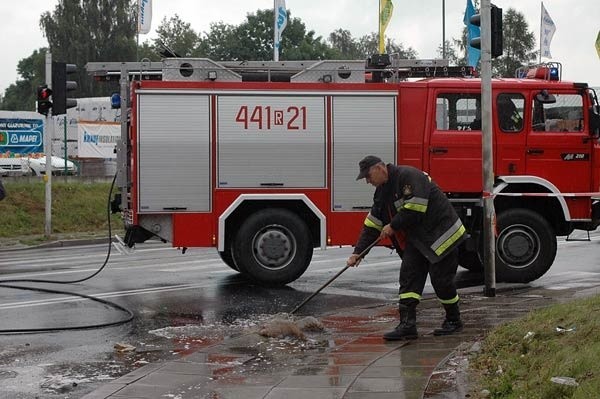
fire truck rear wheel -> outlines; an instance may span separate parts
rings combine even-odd
[[[498,235],[496,243],[496,277],[498,281],[518,283],[526,283],[537,279],[546,273],[555,259],[557,248],[556,237],[550,224],[539,214],[528,209],[510,209],[499,214],[497,218],[497,227]]]
[[[233,257],[240,272],[257,282],[267,285],[284,285],[295,280],[302,275],[307,268],[311,260],[313,251],[312,239],[308,227],[303,220],[291,211],[284,209],[267,209],[256,212],[246,219],[239,228],[233,249]]]

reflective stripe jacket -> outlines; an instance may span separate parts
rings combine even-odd
[[[410,166],[398,166],[388,163],[388,182],[376,188],[372,207],[364,222],[364,225],[353,253],[360,253],[378,237],[383,227],[389,223],[394,231],[400,231],[404,233],[407,241],[414,245],[432,263],[436,263],[460,244],[466,238],[465,229],[457,214],[445,195],[425,172]]]

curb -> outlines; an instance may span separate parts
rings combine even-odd
[[[422,396],[423,399],[454,398],[468,398],[471,387],[469,375],[469,357],[478,352],[480,348],[480,339],[461,342],[448,356],[438,363],[431,375]]]
[[[18,244],[12,245],[9,247],[0,247],[0,252],[5,252],[20,251],[32,249],[57,248],[70,247],[87,245],[106,244],[108,240],[108,237],[104,237],[102,238],[74,239],[68,239],[51,241],[38,244],[34,245]],[[113,237],[111,242],[117,242]]]

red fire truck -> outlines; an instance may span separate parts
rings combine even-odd
[[[452,201],[467,228],[469,238],[460,251],[460,265],[472,270],[482,269],[482,174],[481,83],[468,68],[450,67],[441,60],[390,60],[385,56],[375,56],[367,61],[216,62],[206,59],[168,59],[145,66],[88,64],[88,70],[103,80],[114,72],[133,76],[132,80],[121,78],[122,96],[129,99],[118,149],[120,201],[126,227],[125,241],[129,247],[155,236],[177,247],[215,247],[226,265],[264,284],[286,284],[300,277],[309,266],[314,248],[354,244],[372,200],[373,188],[355,180],[358,161],[367,154],[377,155],[387,162],[412,165],[429,173]],[[540,277],[552,266],[557,250],[557,236],[567,236],[577,229],[592,231],[600,224],[600,111],[596,93],[585,84],[561,81],[560,64],[550,64],[521,73],[517,78],[493,79],[493,166],[495,181],[493,193],[497,218],[496,263],[497,281],[528,282]]]

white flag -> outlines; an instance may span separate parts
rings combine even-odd
[[[285,0],[275,0],[274,3],[274,60],[278,62],[282,33],[285,28],[287,24],[287,13],[286,9]]]
[[[151,28],[152,11],[152,7],[151,0],[138,0],[138,33],[145,34],[149,33]]]
[[[541,21],[541,30],[540,45],[541,57],[551,58],[550,47],[551,42],[556,29],[556,27],[553,21],[542,3],[541,6],[542,10]]]

